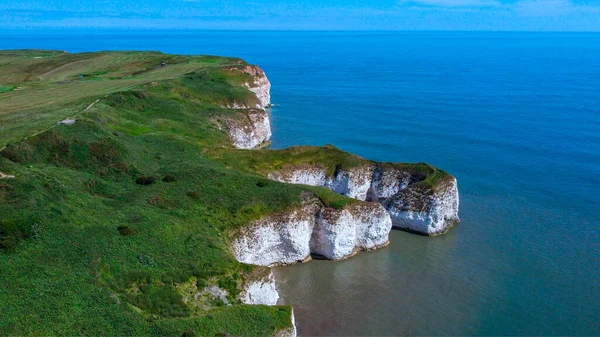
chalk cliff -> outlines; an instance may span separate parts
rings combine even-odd
[[[257,268],[252,275],[249,275],[244,278],[244,282],[240,296],[240,300],[245,304],[258,305],[276,305],[279,298],[279,294],[276,285],[274,276],[270,268]]]
[[[225,120],[230,138],[231,138],[234,147],[242,149],[251,149],[259,147],[267,143],[272,135],[271,130],[269,117],[266,111],[257,109],[250,109],[245,111],[245,113],[238,114],[236,118],[228,118]]]
[[[457,182],[454,177],[449,177],[430,189],[426,189],[419,187],[408,187],[388,198],[383,201],[383,205],[389,212],[395,227],[418,233],[432,236],[445,233],[449,228],[459,221],[458,213],[459,205],[459,197],[458,193]]]
[[[270,179],[286,183],[301,184],[326,187],[337,193],[360,200],[379,201],[390,214],[394,227],[425,235],[435,235],[444,233],[450,227],[459,221],[458,213],[459,199],[456,178],[446,174],[431,186],[426,185],[427,175],[402,165],[374,163],[366,161],[366,164],[346,169],[338,168],[330,177],[325,166],[302,164],[289,166],[284,169],[268,173]]]
[[[285,265],[309,260],[312,254],[320,255],[328,259],[337,260],[349,257],[361,250],[375,249],[387,244],[392,222],[390,216],[381,205],[375,203],[357,202],[340,210],[325,207],[316,200],[308,199],[298,209],[268,216],[254,222],[233,235],[231,249],[237,260],[244,263],[263,266]]]
[[[242,67],[241,71],[250,75],[251,75],[254,81],[250,83],[247,82],[243,84],[251,91],[255,94],[260,102],[261,103],[255,107],[261,109],[267,108],[271,106],[271,98],[270,94],[271,84],[263,70],[256,66],[247,66],[243,68]]]
[[[270,90],[271,85],[263,70],[256,66],[246,66],[241,68],[228,68],[232,71],[239,71],[248,74],[253,78],[253,82],[245,82],[244,86],[254,93],[259,103],[254,107],[249,107],[244,104],[234,103],[227,106],[233,109],[242,109],[247,110],[243,113],[237,114],[236,118],[225,118],[226,126],[234,147],[242,149],[251,149],[259,147],[267,143],[272,135],[271,131],[270,120],[268,114],[264,109],[271,106]]]

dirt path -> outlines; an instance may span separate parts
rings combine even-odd
[[[14,175],[10,175],[4,174],[4,173],[0,171],[0,179],[14,179],[15,177]]]

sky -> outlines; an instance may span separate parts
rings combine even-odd
[[[125,29],[205,29],[228,30],[431,30],[454,31],[600,31],[600,0],[380,0],[376,1],[340,0],[250,0],[130,0],[126,1],[104,0],[0,0],[0,27],[7,29],[63,29],[86,28]]]

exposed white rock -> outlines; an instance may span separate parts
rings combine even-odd
[[[230,305],[226,297],[230,294],[228,292],[215,285],[204,288],[204,292],[206,293],[210,296],[221,301],[226,305]]]
[[[265,275],[254,279],[247,279],[244,284],[242,292],[240,296],[241,301],[245,304],[258,305],[276,305],[279,298],[279,294],[276,285],[274,276],[270,268]]]
[[[197,279],[194,277],[186,282],[177,284],[176,287],[181,295],[183,300],[188,306],[203,310],[211,310],[216,300],[226,305],[231,305],[228,299],[229,293],[217,285],[218,279],[213,277],[206,282],[209,284],[202,288],[198,288]]]
[[[339,260],[354,255],[356,247],[356,225],[352,216],[348,210],[340,210],[325,208],[318,213],[315,227],[310,244],[312,252],[332,260]]]
[[[392,221],[389,214],[381,204],[377,203],[355,203],[350,207],[349,212],[353,217],[356,229],[356,248],[364,250],[370,250],[382,247],[389,243],[389,234],[392,227]]]
[[[282,182],[326,187],[337,193],[360,200],[379,201],[390,214],[395,228],[403,229],[426,235],[435,235],[444,233],[451,226],[459,221],[458,213],[459,203],[457,184],[455,178],[451,177],[445,182],[440,183],[432,189],[420,188],[411,188],[412,184],[424,178],[389,163],[376,166],[365,165],[348,169],[338,169],[333,177],[328,177],[323,166],[298,165],[268,174],[268,178]]]
[[[333,178],[329,180],[325,186],[329,188],[336,193],[360,200],[366,200],[367,194],[371,185],[374,168],[373,166],[362,166],[349,169],[350,170],[338,170]]]
[[[267,142],[271,136],[271,129],[268,115],[264,110],[252,109],[246,113],[245,118],[235,119],[227,119],[226,122],[230,137],[234,146],[241,149],[253,149]]]
[[[379,167],[374,170],[372,185],[376,198],[389,198],[405,188],[412,182],[410,173],[404,170],[400,170],[393,167],[389,167],[383,168]]]
[[[365,166],[353,168],[346,170],[342,169],[337,171],[333,177],[328,177],[325,168],[320,166],[302,165],[298,165],[294,167],[287,169],[282,172],[272,172],[268,174],[269,179],[287,183],[327,187],[336,193],[360,200],[365,201],[371,184],[373,175],[374,167],[370,166]]]
[[[254,93],[258,100],[256,105],[251,107],[244,104],[235,103],[227,107],[233,108],[253,108],[264,109],[271,106],[271,98],[270,94],[271,84],[264,71],[257,66],[247,66],[243,67],[232,67],[226,69],[233,71],[239,71],[251,75],[254,81],[244,83],[244,86]]]
[[[431,236],[445,233],[451,226],[460,221],[458,216],[459,202],[459,197],[456,178],[452,177],[451,178],[437,185],[434,189],[425,191],[413,188],[407,188],[385,201],[384,205],[390,214],[393,222],[394,227],[418,233]]]
[[[357,201],[346,209],[339,210],[327,208],[310,203],[306,203],[301,209],[266,217],[241,230],[235,237],[232,243],[232,250],[234,255],[240,262],[262,266],[289,264],[308,260],[311,254],[318,254],[328,259],[337,260],[353,256],[357,251],[375,249],[386,245],[392,224],[391,218],[384,208],[378,203],[361,202]]]
[[[249,83],[245,83],[245,86],[256,95],[260,103],[260,104],[255,107],[262,109],[267,108],[271,106],[271,98],[270,94],[271,84],[263,70],[256,66],[248,66],[243,68],[243,72],[250,74],[253,78],[255,82]]]
[[[292,264],[310,258],[310,240],[315,222],[314,213],[312,206],[304,206],[298,210],[272,215],[254,222],[237,234],[232,243],[232,251],[237,260],[243,263],[264,266]]]
[[[74,119],[65,119],[60,121],[56,124],[65,125],[72,125],[76,123],[76,120]]]
[[[247,106],[250,104],[235,102],[227,105],[226,108],[237,109],[249,109],[244,118],[235,118],[227,120],[227,127],[234,146],[241,149],[252,149],[260,146],[268,142],[272,134],[271,131],[270,120],[267,113],[263,109],[271,106],[270,95],[270,91],[271,85],[263,70],[256,66],[246,66],[241,68],[235,67],[228,70],[239,71],[252,75],[253,82],[243,84],[247,88],[255,94],[258,102],[255,106]]]
[[[324,186],[328,183],[328,179],[325,168],[319,166],[303,165],[299,165],[292,170],[281,172],[273,172],[269,173],[268,178],[277,181],[287,183],[308,185],[311,186]]]

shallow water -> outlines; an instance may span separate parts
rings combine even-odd
[[[461,224],[442,237],[428,238],[395,231],[390,235],[391,245],[379,251],[364,253],[343,262],[318,261],[276,269],[284,303],[294,305],[300,335],[600,335],[600,231],[600,34],[570,33],[453,33],[271,32],[160,32],[76,31],[68,33],[46,32],[1,32],[0,48],[49,48],[73,51],[149,49],[175,53],[232,55],[241,57],[264,68],[273,85],[273,148],[302,144],[332,144],[371,159],[388,161],[429,162],[455,175],[459,183]]]

